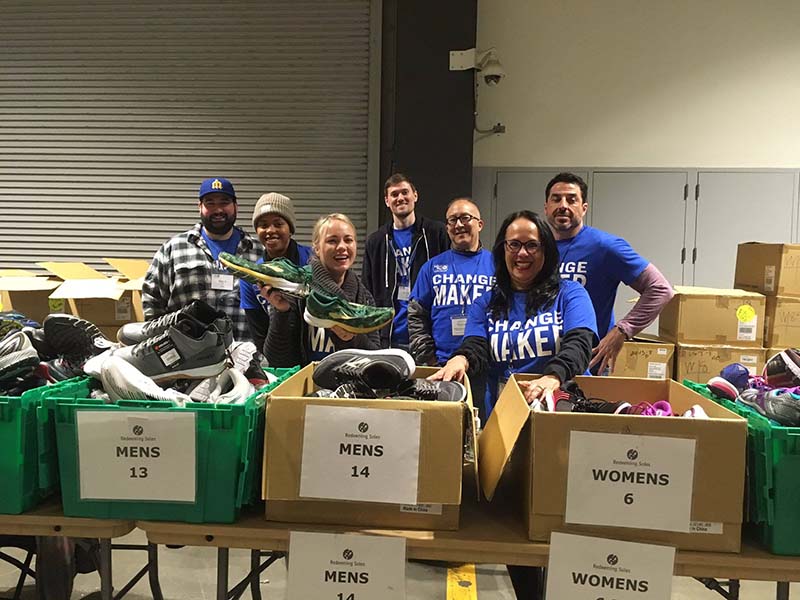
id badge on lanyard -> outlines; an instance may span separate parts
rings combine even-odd
[[[467,319],[463,313],[458,315],[453,315],[450,317],[451,325],[451,335],[455,337],[462,337],[464,336]]]
[[[212,271],[211,278],[211,286],[212,290],[225,291],[229,291],[233,290],[234,284],[234,276],[222,266],[222,264],[217,261],[215,261]]]

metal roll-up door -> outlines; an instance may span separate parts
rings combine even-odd
[[[295,200],[299,241],[309,241],[314,219],[333,210],[351,216],[363,241],[367,225],[367,186],[370,91],[370,0],[268,0],[228,2],[96,1],[0,2],[0,268],[31,268],[40,260],[79,260],[107,269],[100,257],[150,258],[165,239],[197,222],[197,189],[203,177],[224,175],[234,182],[240,202],[238,223],[252,233],[250,220],[255,199],[266,191],[279,191]]]

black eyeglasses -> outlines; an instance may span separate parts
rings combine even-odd
[[[462,214],[462,215],[447,217],[446,220],[447,224],[453,226],[460,222],[463,226],[474,220],[479,220],[479,217],[476,217],[469,214]]]
[[[507,250],[513,254],[519,253],[523,247],[524,247],[527,252],[532,255],[538,252],[542,248],[542,244],[534,239],[524,243],[518,240],[504,240],[504,244]]]

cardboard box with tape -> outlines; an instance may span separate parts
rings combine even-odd
[[[10,269],[12,270],[0,270],[0,310],[18,312],[37,322],[41,323],[47,315],[53,312],[62,312],[64,308],[63,301],[50,299],[50,294],[60,285],[62,281],[44,276],[38,276],[34,273],[26,270]]]
[[[734,288],[757,292],[767,295],[792,296],[800,296],[800,244],[783,244],[752,242],[738,244],[734,284]]]
[[[778,296],[768,296],[766,300],[765,329],[764,347],[782,347],[782,349],[800,346],[800,297]]]
[[[308,397],[316,388],[312,378],[315,365],[311,363],[272,391],[267,406],[263,489],[267,520],[294,522],[321,523],[366,527],[436,529],[458,529],[464,469],[477,479],[475,423],[470,396],[462,403],[383,399],[349,399]],[[414,377],[426,377],[438,369],[418,366]],[[477,488],[465,492],[477,494]]]
[[[765,361],[765,350],[761,348],[740,347],[732,346],[677,344],[675,355],[675,375],[674,379],[680,382],[686,379],[701,383],[705,383],[711,378],[719,375],[723,367],[733,363],[740,363],[746,367],[752,375],[759,375],[763,369]]]
[[[607,377],[575,377],[576,381],[588,397],[632,403],[668,401],[677,415],[699,404],[710,418],[667,417],[557,412],[531,412],[517,383],[537,376],[515,374],[506,384],[479,440],[480,482],[485,495],[490,501],[513,502],[523,515],[530,540],[547,541],[554,530],[633,541],[666,544],[689,550],[736,552],[740,551],[747,421],[674,381]]]
[[[762,347],[766,299],[762,294],[740,290],[679,286],[675,286],[675,295],[665,307],[659,317],[659,338],[681,344],[724,345]]]
[[[613,376],[618,377],[630,377],[656,379],[670,379],[672,375],[674,343],[643,337],[637,337],[633,340],[625,342],[621,351],[616,360]]]

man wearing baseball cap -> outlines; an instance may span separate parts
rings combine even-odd
[[[239,279],[234,277],[218,260],[219,254],[224,251],[256,262],[260,254],[251,236],[235,224],[237,213],[237,202],[234,187],[230,181],[221,176],[205,179],[200,185],[198,205],[200,220],[193,228],[166,241],[156,253],[144,279],[142,298],[145,318],[149,320],[164,314],[181,309],[195,299],[199,299],[226,313],[233,322],[235,339],[241,341],[252,340],[244,313],[240,307]]]

